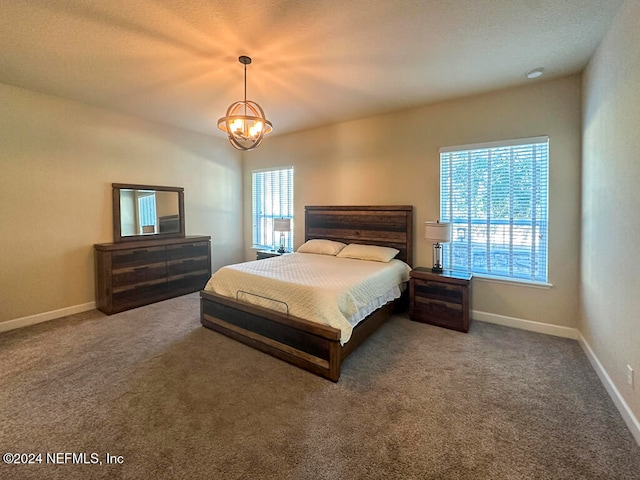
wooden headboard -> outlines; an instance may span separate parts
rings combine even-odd
[[[413,268],[413,206],[405,206],[387,205],[383,206],[305,206],[305,241],[312,239],[325,239],[339,241],[347,244],[355,243],[384,246],[395,248],[400,251],[396,258],[404,261]]]

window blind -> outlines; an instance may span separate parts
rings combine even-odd
[[[150,193],[143,193],[139,194],[137,199],[138,203],[139,221],[139,232],[143,232],[143,226],[156,226],[157,213],[156,212],[156,194],[152,192]]]
[[[287,251],[293,251],[293,187],[294,171],[292,166],[284,168],[256,171],[252,172],[252,200],[253,238],[252,242],[254,248],[267,249],[279,248],[280,242],[280,233],[274,233],[274,219],[287,218],[291,220],[291,231],[284,234],[284,246]]]
[[[440,221],[452,223],[452,241],[443,246],[444,267],[490,277],[519,279],[547,283],[548,245],[548,187],[549,139],[545,136],[531,138],[445,148],[440,150]]]

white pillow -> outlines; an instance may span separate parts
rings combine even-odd
[[[342,249],[346,247],[346,244],[339,242],[321,239],[313,239],[307,241],[298,248],[296,252],[303,253],[308,253],[328,255],[336,256]]]
[[[349,244],[337,254],[337,257],[349,258],[374,261],[383,262],[388,262],[396,256],[400,251],[394,248],[370,245],[354,244]]]

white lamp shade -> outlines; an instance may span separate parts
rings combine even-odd
[[[429,222],[425,222],[425,239],[430,240],[437,243],[443,243],[451,241],[451,235],[452,229],[450,223],[431,222],[427,221]]]
[[[274,219],[274,231],[281,232],[286,232],[290,231],[290,219],[288,218],[283,218],[279,219]]]

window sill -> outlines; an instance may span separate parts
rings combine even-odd
[[[531,281],[520,279],[484,276],[480,274],[473,274],[473,279],[478,279],[484,282],[492,283],[496,283],[517,286],[521,286],[542,289],[549,289],[553,287],[553,284],[545,282],[541,282]]]

